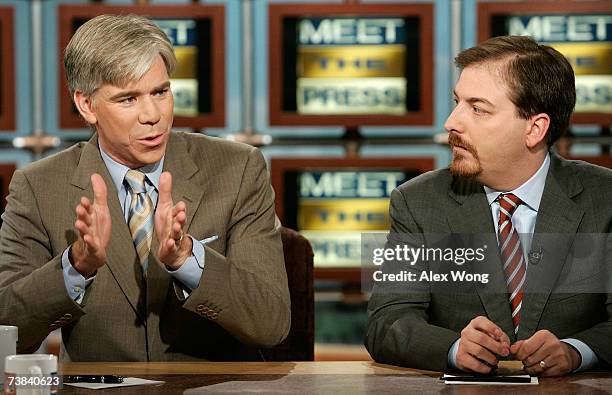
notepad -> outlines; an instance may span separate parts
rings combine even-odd
[[[440,378],[447,384],[458,384],[503,385],[535,385],[539,384],[538,378],[530,376],[526,374],[520,375],[512,375],[506,376],[494,375],[490,376],[478,375],[459,375],[445,374]]]
[[[498,367],[489,375],[480,374],[458,373],[452,373],[444,374],[440,379],[447,384],[470,384],[493,385],[536,385],[540,383],[537,377],[532,377],[524,372],[523,365],[520,361],[500,361]]]
[[[65,385],[81,388],[91,389],[95,390],[100,389],[123,387],[131,386],[148,385],[163,384],[165,381],[158,381],[132,377],[126,377],[122,383],[113,384],[105,383],[62,383]]]

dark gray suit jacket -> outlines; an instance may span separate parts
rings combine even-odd
[[[173,175],[173,202],[184,201],[187,207],[186,231],[199,240],[216,235],[217,239],[205,246],[205,267],[199,285],[186,300],[174,287],[172,278],[152,256],[145,284],[132,239],[119,203],[116,190],[99,152],[96,135],[87,143],[80,143],[58,154],[29,165],[14,174],[0,232],[0,323],[19,326],[19,352],[34,351],[51,330],[62,327],[63,359],[77,361],[168,361],[198,359],[217,360],[240,360],[258,358],[257,347],[277,344],[287,335],[290,324],[290,302],[278,223],[274,211],[274,199],[263,155],[253,147],[195,134],[172,132],[167,147],[163,168]],[[112,232],[107,252],[108,263],[100,268],[81,305],[71,300],[65,288],[61,266],[61,254],[77,237],[74,227],[76,206],[81,196],[92,198],[90,175],[95,172],[102,174],[108,189],[108,201],[112,222]],[[154,236],[152,250],[157,250],[157,240]]]
[[[390,293],[375,289],[368,306],[369,319],[365,337],[366,346],[375,361],[417,368],[442,371],[447,369],[448,350],[460,336],[460,332],[475,316],[486,316],[502,328],[512,341],[528,338],[540,329],[548,329],[559,338],[573,338],[583,341],[596,353],[600,361],[610,364],[612,360],[612,295],[605,293],[555,293],[561,273],[570,269],[566,262],[574,237],[579,233],[598,233],[608,237],[612,228],[612,171],[582,162],[567,161],[551,153],[551,162],[536,222],[533,245],[537,245],[545,234],[567,234],[567,242],[558,243],[552,248],[545,246],[542,260],[536,265],[529,265],[521,314],[521,323],[518,334],[514,335],[508,298],[505,282],[498,253],[489,265],[493,280],[484,286],[476,285],[468,292],[412,292]],[[392,192],[390,210],[392,223],[389,239],[426,233],[489,234],[493,237],[495,230],[489,205],[482,186],[474,181],[455,179],[447,168],[425,174],[407,182]]]

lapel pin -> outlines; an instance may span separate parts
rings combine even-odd
[[[528,261],[530,265],[538,265],[542,259],[543,257],[543,252],[541,248],[540,247],[537,251],[533,250],[528,253]]]

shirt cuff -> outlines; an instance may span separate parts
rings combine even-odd
[[[581,356],[581,364],[574,372],[584,371],[589,369],[598,363],[598,359],[595,353],[591,349],[590,347],[583,342],[579,340],[571,338],[563,339],[560,340],[574,347],[578,351]]]
[[[454,369],[458,369],[456,363],[456,358],[457,356],[460,339],[457,339],[453,344],[449,350],[448,355],[448,364],[450,368]]]
[[[204,260],[205,252],[202,243],[190,236],[189,236],[192,240],[192,256],[188,257],[182,266],[175,270],[171,271],[166,268],[167,273],[180,282],[192,291],[198,287],[204,268]]]
[[[81,304],[84,297],[86,288],[93,282],[95,275],[87,279],[86,279],[70,264],[69,254],[71,246],[70,246],[63,251],[61,263],[64,281],[65,286],[70,298],[79,304]]]

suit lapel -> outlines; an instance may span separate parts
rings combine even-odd
[[[189,227],[199,206],[203,193],[203,189],[194,188],[194,185],[201,185],[201,182],[194,182],[194,178],[199,174],[199,169],[193,161],[180,134],[172,132],[170,136],[164,160],[164,170],[171,173],[173,182],[172,191],[172,197],[174,205],[182,200],[187,204],[187,214],[185,226],[185,233],[189,233]],[[166,296],[171,278],[162,268],[162,264],[155,258],[159,243],[155,235],[152,242],[149,268],[147,274],[148,311],[161,315],[166,300]]]
[[[197,188],[196,185],[204,185],[204,183],[211,175],[206,173],[206,168],[200,169],[191,158],[180,133],[172,133],[168,145],[164,162],[164,170],[171,173],[173,181],[172,196],[174,204],[182,200],[186,203],[187,209],[187,216],[185,226],[186,233],[188,231],[195,214],[200,204],[200,201],[204,192],[204,188]],[[195,177],[199,178],[198,183],[193,182]]]
[[[103,178],[107,187],[107,200],[112,223],[111,228],[111,235],[107,252],[107,267],[138,317],[144,322],[143,307],[144,292],[143,287],[142,274],[130,233],[124,218],[118,198],[118,193],[99,152],[97,135],[94,135],[84,147],[79,162],[72,180],[72,184],[75,188],[74,193],[78,195],[77,200],[84,195],[92,201],[93,195],[90,179],[91,174],[96,173],[100,174]]]
[[[448,222],[453,234],[464,236],[473,235],[470,245],[476,248],[486,245],[487,249],[485,261],[466,264],[466,270],[482,273],[489,273],[489,281],[485,284],[478,283],[475,287],[489,319],[501,327],[510,337],[514,334],[510,308],[506,288],[505,279],[500,260],[492,217],[489,205],[482,186],[474,182],[463,180],[457,180],[448,194],[459,203],[459,207],[448,215]]]
[[[526,281],[524,288],[526,293],[521,308],[521,323],[518,334],[518,338],[528,338],[535,332],[546,303],[567,259],[568,252],[584,214],[583,210],[577,206],[571,198],[579,194],[583,188],[579,180],[563,163],[556,155],[551,154],[551,162],[537,217],[531,250],[543,253],[539,262],[530,262],[528,267]]]

